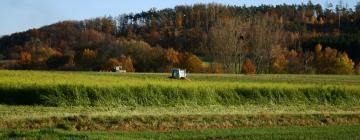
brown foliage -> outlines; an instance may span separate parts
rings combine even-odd
[[[105,39],[105,35],[102,33],[92,29],[88,29],[90,30],[87,30],[81,33],[79,42],[83,45],[94,45],[92,44],[97,43],[104,40]]]
[[[196,55],[188,53],[185,53],[182,58],[183,60],[183,65],[184,67],[187,71],[196,73],[203,72],[203,67],[202,62]]]
[[[120,64],[120,62],[115,58],[111,58],[107,60],[107,61],[104,65],[102,69],[106,71],[112,71],[113,70],[115,66],[119,66]]]
[[[30,53],[26,52],[21,52],[20,55],[20,61],[24,63],[28,63],[31,62],[32,58],[32,55]]]
[[[276,57],[272,65],[272,72],[275,73],[284,73],[285,71],[286,66],[288,63],[288,61],[284,55],[283,54],[281,55]]]
[[[322,45],[321,44],[317,44],[315,47],[315,49],[314,49],[316,54],[319,54],[320,53],[322,49]]]
[[[246,59],[243,64],[242,67],[241,73],[242,72],[244,74],[255,74],[256,72],[255,68],[250,59]]]
[[[89,59],[94,58],[96,57],[96,52],[92,50],[88,49],[84,49],[82,53],[82,56],[85,58],[91,58]]]
[[[179,54],[180,53],[176,51],[172,48],[168,49],[166,49],[165,52],[165,58],[168,63],[173,66],[178,65],[180,61]]]
[[[315,60],[313,64],[317,71],[317,73],[330,74],[352,74],[354,71],[354,62],[350,59],[346,53],[340,53],[335,49],[334,49],[327,47],[323,50],[321,51],[318,46],[322,46],[318,44],[316,47],[316,49]]]
[[[121,55],[120,62],[119,60],[121,66],[128,72],[135,72],[135,69],[133,65],[132,59],[130,57],[122,56]]]

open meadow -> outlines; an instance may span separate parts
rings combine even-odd
[[[0,70],[0,139],[14,138],[67,139],[71,138],[116,139],[265,139],[359,139],[360,119],[360,76],[326,75],[249,75],[189,74],[189,80],[179,80],[169,79],[169,74],[141,73],[70,72],[44,71],[14,71]]]

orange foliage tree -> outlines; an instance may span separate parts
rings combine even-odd
[[[242,66],[241,72],[245,74],[255,74],[256,72],[256,70],[250,59],[247,58],[244,62]]]
[[[182,59],[183,63],[182,61],[183,64],[182,65],[187,71],[197,73],[203,72],[203,67],[202,63],[203,63],[201,59],[199,59],[196,55],[188,53],[185,53],[182,58],[183,60]]]
[[[31,54],[28,52],[21,52],[20,55],[20,61],[23,63],[30,63],[32,59],[32,58]]]
[[[128,72],[135,72],[135,69],[133,65],[133,61],[132,61],[131,57],[127,57],[123,55],[120,57],[120,61],[119,61],[121,66]]]
[[[167,65],[165,69],[166,73],[168,70],[169,72],[171,68],[178,66],[180,62],[180,58],[178,57],[180,57],[179,52],[176,51],[172,48],[168,49],[166,49],[164,53],[165,57],[166,65]]]
[[[112,58],[108,59],[106,63],[104,65],[102,69],[106,71],[112,71],[115,66],[119,66],[120,64],[120,62],[115,58]]]

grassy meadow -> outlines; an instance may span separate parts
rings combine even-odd
[[[115,138],[123,139],[268,139],[359,139],[360,119],[360,76],[328,75],[246,75],[214,74],[190,74],[189,80],[176,80],[168,78],[169,74],[147,73],[125,73],[87,72],[28,71],[14,71],[0,70],[0,139],[20,139],[24,138],[37,139],[111,139]]]
[[[50,72],[28,71],[0,71],[0,104],[21,105],[65,106],[168,106],[191,105],[245,105],[250,104],[271,105],[275,104],[286,105],[307,105],[311,104],[318,105],[360,105],[360,76],[302,75],[210,75],[190,74],[190,80],[175,80],[167,78],[169,74],[141,74],[137,73],[131,74],[106,73],[92,72]]]

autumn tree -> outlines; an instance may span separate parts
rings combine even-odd
[[[96,57],[96,52],[92,50],[88,49],[84,49],[82,53],[82,56],[85,58],[91,59]]]
[[[258,73],[269,73],[271,69],[272,61],[272,57],[271,53],[272,48],[278,46],[285,47],[285,46],[288,36],[286,32],[284,32],[282,24],[275,24],[271,21],[276,19],[274,19],[268,16],[263,16],[265,17],[255,17],[251,23],[251,25],[249,31],[249,46],[251,46],[250,55],[253,56],[253,61]]]
[[[115,66],[119,66],[121,63],[115,58],[111,58],[109,59],[108,59],[106,63],[104,65],[102,69],[103,70],[108,71],[112,71],[113,70]]]
[[[20,55],[20,61],[23,63],[30,63],[32,61],[32,57],[30,53],[28,52],[21,52]]]
[[[128,72],[135,72],[135,68],[134,68],[132,59],[130,57],[122,56],[120,58],[120,64],[123,68],[124,69]]]
[[[101,18],[102,31],[105,33],[110,34],[112,34],[114,32],[115,26],[113,22],[111,17],[103,17],[105,18]]]
[[[89,30],[86,30],[82,32],[81,33],[80,37],[79,38],[79,45],[84,46],[91,46],[100,42],[104,40],[105,40],[105,35],[102,33],[92,29],[87,29]]]
[[[274,73],[286,73],[286,66],[288,63],[288,61],[285,55],[286,55],[287,51],[287,50],[279,46],[276,46],[271,49],[272,62],[273,60],[271,67],[271,72]]]
[[[250,59],[246,59],[243,64],[242,67],[241,73],[242,72],[244,74],[255,74],[256,72],[255,66],[253,65]]]
[[[203,72],[203,63],[196,55],[188,53],[184,53],[186,54],[183,54],[182,58],[182,62],[181,66],[187,70],[189,72],[198,73]]]
[[[172,48],[168,49],[165,49],[164,56],[165,54],[165,61],[167,62],[165,62],[167,66],[166,67],[165,71],[170,71],[170,69],[179,65],[180,61],[180,57],[179,52],[176,51]]]
[[[294,50],[289,50],[291,51],[287,51],[286,56],[288,62],[287,65],[286,69],[286,73],[294,74],[299,73],[304,73],[305,71],[305,66],[304,61],[305,61],[302,55],[300,54],[303,52],[298,52]]]
[[[346,53],[339,53],[337,57],[334,65],[335,67],[335,74],[353,74],[354,70],[354,62],[350,59]]]
[[[98,70],[97,67],[98,67],[98,63],[96,57],[97,57],[97,53],[94,51],[90,49],[84,49],[81,54],[80,58],[78,60],[79,63],[82,67],[82,69],[87,70]]]
[[[47,43],[42,42],[40,39],[36,38],[31,38],[30,41],[26,42],[23,48],[22,49],[31,54],[31,61],[35,63],[41,63],[45,62],[48,58],[61,52],[59,52],[49,47]]]
[[[346,53],[341,53],[334,49],[327,47],[323,50],[321,50],[321,45],[317,44],[315,48],[315,54],[314,67],[316,68],[317,72],[317,73],[332,74],[352,74],[354,71],[354,62],[350,59]]]
[[[34,61],[39,62],[44,62],[50,57],[54,55],[63,55],[59,53],[61,52],[59,52],[51,48],[46,45],[43,46],[37,47],[36,47],[35,51],[33,53]]]
[[[282,53],[281,55],[277,56],[274,61],[272,65],[272,73],[286,73],[286,65],[288,64],[288,60],[286,58]]]

